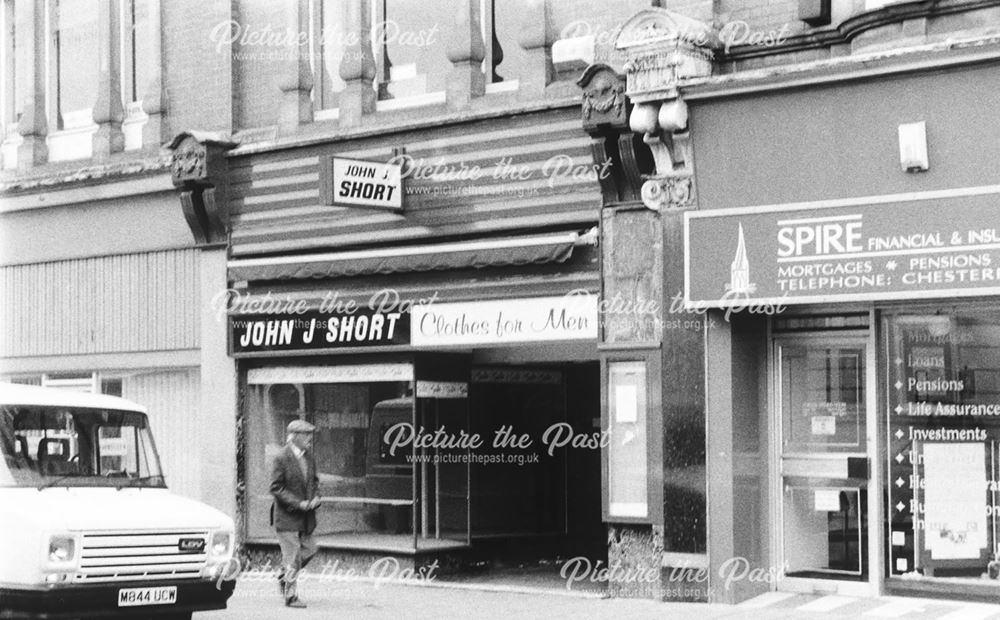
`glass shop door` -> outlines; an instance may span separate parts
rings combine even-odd
[[[879,497],[876,485],[870,484],[875,446],[874,406],[870,399],[874,376],[867,332],[831,332],[775,337],[772,358],[773,393],[772,438],[780,438],[773,452],[776,462],[778,488],[772,489],[776,504],[773,546],[781,569],[778,590],[859,595],[874,594],[877,586],[872,568],[879,529],[875,514]]]

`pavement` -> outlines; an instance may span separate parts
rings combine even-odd
[[[317,620],[334,618],[399,620],[405,618],[511,620],[544,618],[550,620],[593,618],[706,620],[719,618],[764,620],[771,618],[817,619],[828,618],[900,618],[904,620],[1000,620],[1000,605],[991,605],[897,597],[863,598],[770,592],[735,606],[698,603],[669,603],[647,600],[603,598],[599,593],[472,583],[452,583],[432,581],[406,583],[359,580],[304,580],[299,586],[300,597],[309,607],[305,609],[285,608],[275,585],[271,580],[243,579],[238,584],[227,610],[195,614],[195,620],[225,620],[286,619]]]

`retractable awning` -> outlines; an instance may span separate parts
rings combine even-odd
[[[597,245],[597,229],[593,228],[583,233],[574,232],[473,241],[398,247],[380,249],[275,257],[232,260],[228,262],[229,279],[233,281],[254,281],[344,277],[377,274],[383,274],[552,263],[561,263],[570,258],[576,245]]]

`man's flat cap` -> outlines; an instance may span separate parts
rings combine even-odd
[[[297,419],[289,423],[287,427],[287,433],[313,433],[315,430],[315,426],[303,420]]]

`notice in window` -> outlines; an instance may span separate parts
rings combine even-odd
[[[925,443],[923,447],[925,485],[924,500],[926,531],[926,547],[931,553],[932,559],[974,559],[980,557],[981,550],[987,546],[987,518],[985,508],[985,489],[987,488],[984,445],[979,443]]]

